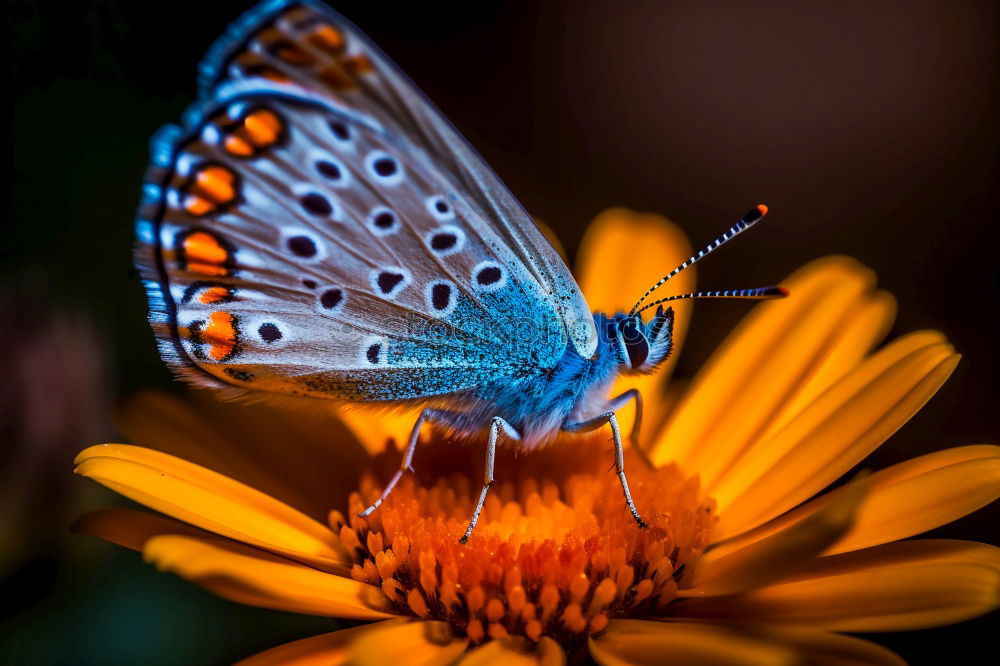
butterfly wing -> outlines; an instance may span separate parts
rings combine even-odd
[[[138,261],[150,295],[151,317],[164,357],[188,377],[204,383],[355,400],[403,400],[458,392],[501,377],[514,377],[553,365],[572,338],[565,321],[566,298],[527,261],[479,188],[468,193],[464,175],[414,140],[370,92],[356,84],[338,93],[333,74],[325,75],[326,87],[307,79],[296,82],[264,62],[247,67],[261,74],[216,82],[189,114],[183,128],[168,127],[156,138],[138,223]],[[348,48],[355,38],[329,10],[299,4],[270,8],[243,20],[240,53],[268,53],[292,70],[326,59],[340,67],[339,75],[357,82],[382,67],[384,56]],[[313,51],[297,52],[280,40],[260,47],[255,40],[273,40],[279,25],[309,32],[294,35]],[[242,69],[226,46],[209,59]],[[525,222],[564,272],[566,268],[525,216]],[[385,89],[381,95],[417,95],[411,88]],[[365,57],[369,65],[346,65]]]
[[[570,339],[582,357],[591,358],[598,342],[591,312],[566,264],[539,231],[533,220],[486,163],[426,97],[369,39],[348,21],[320,2],[265,2],[245,14],[213,48],[201,67],[200,90],[206,96],[228,81],[272,81],[289,88],[304,88],[335,101],[339,105],[360,111],[429,156],[448,174],[459,190],[485,214],[485,220],[541,286],[559,314]]]

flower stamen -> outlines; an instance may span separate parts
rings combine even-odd
[[[701,496],[697,479],[686,478],[674,464],[653,470],[629,453],[633,495],[648,508],[649,529],[640,529],[623,506],[618,478],[604,469],[608,449],[600,437],[557,443],[541,450],[516,456],[511,452],[497,455],[497,485],[488,497],[476,533],[466,545],[457,543],[475,502],[476,472],[458,469],[456,443],[437,439],[421,447],[421,459],[433,462],[428,479],[406,475],[379,510],[362,519],[356,515],[381,494],[373,474],[366,475],[348,503],[349,525],[338,511],[331,513],[331,523],[356,558],[352,577],[379,586],[404,614],[446,621],[475,642],[519,634],[536,641],[546,634],[565,644],[579,642],[606,627],[610,618],[647,615],[675,599],[679,575],[703,553],[716,518],[713,500]],[[389,468],[398,452],[392,449],[384,457]]]

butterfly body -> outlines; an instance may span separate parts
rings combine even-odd
[[[636,311],[611,315],[592,313],[566,265],[493,172],[404,75],[354,27],[323,4],[309,0],[267,0],[238,20],[212,49],[201,71],[201,95],[180,126],[167,126],[155,137],[137,222],[137,263],[147,289],[151,322],[163,357],[184,379],[241,395],[280,394],[338,402],[425,406],[411,434],[402,469],[409,466],[422,424],[428,421],[467,436],[488,432],[490,453],[482,499],[492,478],[492,452],[502,434],[522,448],[538,447],[561,431],[581,432],[609,424],[615,437],[616,462],[630,510],[642,524],[627,491],[615,410],[640,397],[633,392],[608,399],[607,390],[619,371],[651,372],[670,352],[672,311],[661,309],[646,323]],[[732,228],[715,247],[759,219],[762,212]]]

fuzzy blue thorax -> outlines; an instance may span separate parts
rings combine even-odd
[[[671,327],[662,325],[665,318],[662,314],[655,333],[662,334],[656,348],[665,350],[640,368],[631,368],[622,349],[618,327],[628,316],[622,312],[612,316],[598,312],[593,315],[598,335],[598,343],[593,358],[583,358],[570,343],[555,366],[524,377],[490,382],[477,390],[456,428],[469,434],[481,433],[492,417],[499,415],[521,433],[522,439],[518,446],[525,449],[535,448],[553,438],[566,421],[579,421],[599,415],[607,409],[610,387],[621,372],[650,371],[669,354]],[[656,317],[647,324],[637,323],[644,335],[653,336]]]

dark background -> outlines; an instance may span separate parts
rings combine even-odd
[[[335,4],[404,68],[488,160],[531,212],[555,228],[572,254],[589,219],[614,204],[663,213],[685,227],[694,244],[706,242],[756,202],[772,207],[766,223],[702,265],[699,281],[704,287],[751,287],[776,281],[812,258],[837,252],[852,255],[871,267],[900,303],[893,336],[921,328],[942,329],[965,357],[955,374],[926,408],[865,463],[875,469],[944,446],[995,441],[997,429],[997,218],[1000,211],[1000,4],[991,1],[775,2],[566,2],[452,4],[341,2]],[[89,312],[107,352],[114,395],[170,383],[144,321],[144,298],[130,270],[131,222],[152,131],[176,118],[194,96],[195,65],[214,38],[248,4],[183,0],[170,3],[110,1],[52,3],[4,2],[4,63],[11,117],[0,265],[5,286],[30,287],[40,300]],[[137,556],[63,533],[61,524],[10,573],[1,591],[8,605],[0,633],[0,661],[22,663],[217,663],[336,625],[326,620],[238,607],[142,565]],[[996,615],[954,627],[874,637],[919,665],[946,645],[957,662],[975,662],[975,645],[997,626]],[[689,377],[748,308],[741,304],[703,304],[698,308],[678,372]],[[932,536],[1000,543],[997,506],[935,531]],[[109,503],[109,496],[87,489],[89,503]]]

